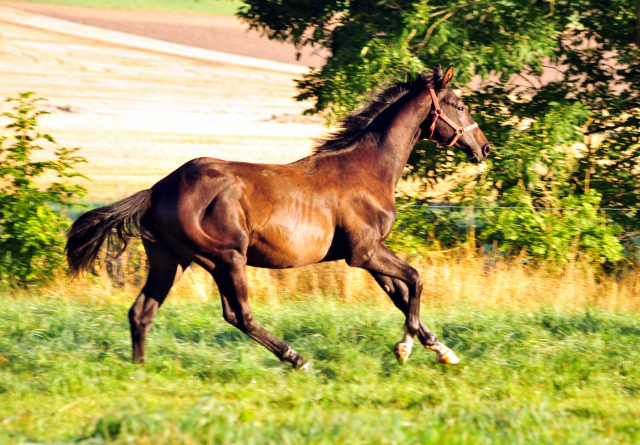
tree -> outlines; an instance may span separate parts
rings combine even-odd
[[[48,113],[37,108],[40,98],[36,98],[29,92],[6,100],[15,103],[13,111],[1,114],[12,121],[6,127],[9,133],[0,137],[0,283],[22,286],[47,280],[64,260],[64,232],[68,225],[69,219],[51,209],[54,204],[63,209],[72,206],[72,199],[84,196],[84,187],[67,182],[68,178],[85,177],[73,170],[78,163],[86,162],[84,158],[77,156],[78,148],[70,149],[58,146],[52,136],[37,131],[38,117]],[[48,172],[54,173],[58,179],[42,191],[35,180]],[[53,161],[36,161],[32,159],[35,151],[53,151]],[[44,148],[39,141],[47,142],[52,150]]]
[[[482,174],[470,175],[462,153],[437,148],[431,143],[421,143],[410,157],[407,177],[420,180],[426,189],[462,171],[465,175],[447,195],[436,198],[469,204],[511,202],[525,198],[532,219],[539,207],[561,207],[568,199],[580,208],[585,204],[593,207],[636,208],[640,207],[640,183],[635,174],[640,154],[640,11],[637,0],[576,1],[472,0],[467,2],[414,0],[363,0],[355,2],[338,0],[294,0],[287,2],[248,0],[239,14],[252,28],[262,30],[272,39],[292,41],[298,46],[319,45],[331,50],[326,65],[305,75],[298,82],[299,100],[313,99],[316,103],[309,113],[325,112],[330,123],[354,108],[366,93],[401,68],[417,71],[440,64],[454,64],[457,84],[465,89],[465,100],[475,112],[474,117],[496,149]],[[617,223],[632,231],[640,229],[637,211],[620,211],[588,219],[599,225]],[[505,240],[505,234],[493,231],[483,241]],[[611,261],[619,258],[619,253],[604,256]],[[548,80],[549,74],[556,72],[555,78]]]

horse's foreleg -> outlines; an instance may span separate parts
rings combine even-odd
[[[146,337],[152,321],[173,285],[180,277],[190,262],[177,257],[167,248],[154,243],[144,243],[148,255],[150,266],[146,283],[137,299],[129,311],[129,318],[132,338],[133,358],[133,363],[144,363],[146,358]]]
[[[420,333],[422,323],[419,316],[420,300],[422,289],[422,281],[416,269],[407,264],[386,248],[379,240],[370,248],[351,259],[350,265],[363,268],[373,274],[388,277],[391,281],[382,283],[383,289],[386,284],[385,291],[391,295],[391,289],[398,287],[399,294],[393,293],[397,298],[397,304],[401,304],[406,317],[405,328],[405,335],[402,341],[396,344],[395,351],[398,360],[404,364],[410,354],[414,337]],[[457,363],[458,359],[451,350],[436,340],[436,343],[427,342],[425,346],[438,352],[438,360],[444,363]],[[393,286],[394,280],[401,282],[402,286]],[[424,329],[428,332],[425,325]]]
[[[420,298],[422,290],[422,281],[416,269],[407,264],[390,251],[379,241],[375,241],[372,245],[365,243],[355,248],[351,257],[347,259],[347,263],[353,267],[359,267],[369,271],[369,272],[376,273],[401,280],[407,285],[409,292],[407,306],[405,328],[406,333],[412,338],[418,333],[419,325]]]
[[[255,319],[251,311],[248,300],[248,286],[244,263],[240,262],[235,264],[217,264],[211,272],[219,289],[222,299],[223,315],[226,321],[243,332],[266,348],[284,362],[289,362],[297,369],[308,370],[309,362],[299,355],[287,344],[273,335],[261,326]]]
[[[407,287],[403,281],[373,272],[370,272],[381,288],[389,295],[396,307],[406,314],[408,309],[408,302],[409,292]],[[425,348],[433,350],[437,353],[437,360],[441,363],[452,364],[459,363],[459,360],[452,350],[440,342],[436,337],[426,326],[422,320],[419,320],[419,329],[417,334],[418,338]],[[403,365],[406,361],[411,351],[411,346],[413,343],[413,338],[407,338],[408,334],[406,334],[402,341],[396,344],[395,351],[396,356]]]

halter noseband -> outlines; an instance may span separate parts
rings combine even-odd
[[[454,132],[454,137],[447,146],[452,146],[455,144],[462,134],[470,130],[478,127],[478,124],[475,122],[467,127],[463,127],[455,124],[444,112],[441,108],[434,89],[428,88],[431,95],[435,116],[432,123],[430,127],[430,133],[429,140],[434,140],[433,136],[438,118],[442,118],[447,124],[453,128]]]

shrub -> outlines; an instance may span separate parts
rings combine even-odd
[[[397,222],[387,243],[392,250],[417,254],[430,250],[440,250],[449,251],[457,247],[486,250],[491,245],[497,247],[502,255],[517,255],[523,260],[557,266],[563,266],[580,257],[592,264],[614,264],[624,258],[624,249],[618,237],[623,233],[622,227],[610,221],[599,207],[602,198],[594,189],[585,194],[551,199],[549,208],[538,208],[531,197],[525,193],[515,190],[506,195],[501,205],[480,202],[480,210],[467,203],[458,205],[440,207],[436,205],[429,206],[424,200],[399,198]]]
[[[84,196],[86,190],[81,186],[67,182],[68,178],[85,177],[74,170],[76,165],[87,160],[76,155],[78,148],[69,149],[58,145],[50,135],[40,133],[37,128],[39,117],[49,113],[38,109],[38,102],[45,99],[32,97],[34,93],[28,92],[6,101],[15,103],[12,111],[2,113],[2,117],[10,118],[10,123],[6,126],[7,134],[0,136],[0,283],[21,286],[38,283],[50,278],[64,260],[64,232],[70,220],[64,215],[64,210],[72,206],[71,200]],[[45,188],[36,183],[36,179],[46,173],[53,173],[58,179]],[[53,152],[53,160],[39,161],[33,159],[35,151]],[[52,206],[62,209],[59,214],[52,210]]]

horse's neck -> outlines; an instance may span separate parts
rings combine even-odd
[[[419,125],[427,118],[432,102],[428,88],[418,88],[402,97],[376,118],[370,126],[372,135],[378,144],[365,144],[363,149],[369,151],[368,155],[372,163],[371,168],[390,181],[395,189],[401,177],[409,157],[417,141],[421,130]]]
[[[401,177],[410,154],[417,141],[420,130],[420,124],[426,119],[431,107],[431,98],[427,88],[420,88],[406,94],[375,118],[352,148],[329,153],[321,153],[310,156],[304,160],[314,166],[326,169],[326,174],[352,178],[357,171],[356,176],[363,180],[358,183],[377,190],[387,190],[393,196],[394,191]],[[348,166],[348,173],[343,167]]]

